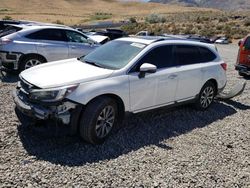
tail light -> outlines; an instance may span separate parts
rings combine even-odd
[[[227,68],[227,65],[224,61],[222,64],[221,62],[221,66],[226,72]]]
[[[12,40],[7,38],[1,38],[0,41],[0,45],[4,45],[12,42]]]

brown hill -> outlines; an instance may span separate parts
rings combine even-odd
[[[150,0],[150,2],[162,3],[167,4],[174,4],[187,6],[202,7],[219,8],[217,9],[232,10],[250,10],[250,1],[248,0]]]
[[[156,3],[125,2],[110,0],[44,0],[1,0],[0,7],[0,19],[7,16],[16,19],[21,19],[41,21],[50,22],[62,22],[66,24],[76,24],[93,22],[105,20],[113,20],[115,21],[127,19],[131,17],[136,17],[140,19],[152,13],[163,14],[188,12],[211,11],[208,9],[203,9],[195,7],[192,8],[188,7],[182,7],[174,5],[168,6],[163,5]]]

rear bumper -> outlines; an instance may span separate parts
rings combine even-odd
[[[235,70],[236,70],[241,73],[248,75],[250,75],[250,66],[243,65],[237,64],[235,66]]]
[[[10,52],[0,51],[0,60],[2,65],[7,68],[10,69],[18,70],[18,63],[20,58],[22,54],[23,53],[14,52]]]

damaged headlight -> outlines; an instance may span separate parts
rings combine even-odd
[[[30,92],[29,98],[33,100],[35,100],[47,102],[55,102],[59,101],[63,99],[69,94],[75,90],[78,86],[79,85],[71,85],[69,86],[62,87],[58,88],[42,89],[35,89]]]

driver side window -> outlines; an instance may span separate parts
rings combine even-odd
[[[86,39],[83,35],[82,35],[76,32],[72,31],[66,31],[66,35],[68,39],[69,42],[84,43],[88,43],[87,37]]]

